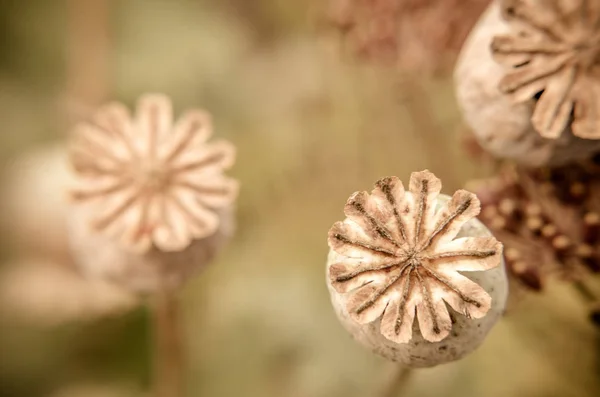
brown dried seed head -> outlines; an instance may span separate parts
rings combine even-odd
[[[600,188],[597,169],[589,166],[589,161],[549,168],[541,175],[539,171],[528,167],[517,167],[518,178],[510,180],[505,173],[513,174],[515,167],[501,167],[499,175],[493,178],[491,183],[504,182],[496,191],[496,203],[509,199],[517,203],[516,213],[526,215],[511,217],[510,222],[495,230],[497,238],[505,244],[506,253],[512,252],[513,247],[520,252],[521,257],[506,256],[508,266],[517,279],[526,285],[537,290],[542,286],[545,277],[558,277],[569,281],[600,271],[597,249],[600,236],[600,204],[596,198]],[[578,183],[585,185],[585,193],[574,202],[571,190]],[[482,217],[482,221],[490,227],[494,227],[494,219]]]
[[[209,115],[199,110],[190,111],[174,123],[170,99],[161,95],[145,95],[138,102],[136,114],[132,116],[124,106],[114,103],[101,108],[92,119],[77,126],[74,131],[71,148],[71,160],[78,184],[70,192],[75,204],[85,206],[90,227],[116,241],[129,251],[143,253],[154,247],[162,251],[180,251],[189,246],[192,241],[210,236],[218,229],[220,220],[217,211],[231,205],[236,198],[238,186],[236,181],[224,175],[224,171],[234,165],[235,147],[226,141],[206,142],[213,132]]]
[[[462,227],[480,212],[480,204],[475,194],[462,190],[457,191],[445,205],[438,209],[437,199],[441,189],[441,181],[427,170],[411,174],[408,192],[404,188],[402,182],[394,177],[385,178],[377,182],[371,194],[364,192],[355,193],[349,198],[344,211],[347,217],[343,222],[337,222],[329,232],[329,246],[340,258],[329,266],[329,281],[336,293],[344,294],[346,309],[355,323],[364,324],[379,321],[381,334],[387,339],[396,343],[408,343],[413,336],[413,322],[417,319],[422,337],[429,342],[441,341],[449,335],[453,324],[446,303],[455,311],[469,318],[483,318],[490,308],[491,298],[487,291],[459,272],[482,272],[496,267],[501,263],[502,245],[492,236],[455,239]]]

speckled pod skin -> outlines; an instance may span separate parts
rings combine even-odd
[[[457,62],[454,75],[457,98],[465,120],[472,130],[483,148],[498,158],[512,159],[526,166],[560,165],[574,160],[587,158],[600,148],[600,142],[578,138],[572,134],[570,127],[566,128],[558,139],[545,139],[532,127],[531,120],[536,99],[521,103],[515,103],[498,90],[499,84],[508,69],[492,58],[491,44],[494,36],[509,33],[509,25],[502,18],[499,2],[495,1],[489,7],[471,32],[462,49]]]
[[[414,321],[412,339],[407,343],[396,343],[383,336],[380,331],[380,319],[364,325],[355,322],[350,316],[347,310],[346,299],[348,294],[338,293],[333,287],[328,276],[326,277],[333,307],[341,323],[356,341],[376,353],[388,359],[406,366],[415,368],[430,367],[460,359],[472,352],[483,342],[489,332],[503,314],[508,296],[508,282],[503,261],[499,266],[489,270],[478,272],[465,272],[464,275],[481,286],[492,298],[490,309],[486,315],[479,319],[470,319],[453,311],[449,306],[448,309],[453,320],[452,332],[440,342],[430,342],[424,339],[419,329],[418,321]],[[462,228],[457,237],[479,237],[492,236],[489,231],[478,219],[471,219]],[[327,263],[327,275],[331,266],[343,258],[334,251],[330,250]],[[439,195],[438,204],[446,203],[449,196]]]
[[[218,229],[215,234],[203,239],[193,241],[188,247],[181,251],[165,252],[153,248],[146,253],[142,254],[131,252],[106,236],[90,229],[85,207],[74,206],[71,210],[68,221],[69,234],[71,247],[75,259],[85,275],[94,278],[101,278],[118,284],[134,292],[141,294],[148,294],[161,290],[174,290],[178,288],[189,278],[204,268],[230,239],[234,232],[235,227],[234,212],[233,208],[225,208],[218,211],[220,220]]]

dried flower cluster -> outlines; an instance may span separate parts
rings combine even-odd
[[[499,89],[517,102],[524,102],[538,97],[531,119],[533,126],[543,137],[555,139],[570,125],[574,136],[590,139],[600,139],[598,128],[600,121],[600,7],[599,1],[575,0],[505,0],[501,3],[504,18],[510,25],[510,33],[495,37],[491,45],[495,59],[511,68],[500,82]]]
[[[390,62],[410,71],[438,70],[448,66],[456,55],[469,31],[490,0],[334,0],[331,6],[330,19],[343,33],[346,41],[359,56]]]
[[[492,237],[469,237],[455,239],[462,226],[477,215],[480,209],[477,197],[466,191],[457,191],[449,202],[439,210],[437,201],[441,188],[441,181],[428,171],[412,173],[408,192],[397,178],[391,177],[378,180],[372,193],[358,192],[350,197],[345,207],[346,220],[335,224],[329,232],[329,245],[339,256],[338,260],[329,266],[330,283],[337,292],[346,296],[346,309],[354,321],[363,325],[380,319],[380,332],[386,338],[397,343],[407,343],[412,339],[414,319],[417,315],[421,335],[429,342],[439,342],[449,335],[453,325],[446,303],[455,311],[469,318],[481,318],[490,310],[491,297],[483,288],[459,272],[485,271],[498,266],[501,262],[502,245]]]
[[[505,257],[509,270],[525,285],[537,291],[543,287],[545,277],[552,276],[562,277],[569,280],[577,280],[592,272],[600,272],[600,165],[591,161],[550,169],[530,169],[505,165],[497,176],[492,179],[472,182],[472,190],[476,192],[482,203],[482,220],[505,246]]]
[[[129,251],[141,253],[148,252],[153,246],[162,251],[179,251],[189,246],[191,242],[214,234],[219,225],[219,217],[216,211],[231,205],[237,194],[237,182],[222,173],[234,163],[235,149],[226,141],[206,142],[212,132],[209,115],[202,111],[189,111],[174,124],[170,99],[160,95],[147,95],[139,100],[135,117],[131,116],[125,107],[119,104],[111,104],[99,110],[90,121],[81,124],[76,128],[71,149],[72,160],[78,183],[72,192],[72,199],[88,207],[89,224],[93,229],[119,241]]]

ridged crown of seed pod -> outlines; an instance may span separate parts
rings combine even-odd
[[[187,253],[191,249],[208,258],[207,251],[212,251],[221,231],[231,229],[231,207],[237,195],[238,183],[223,173],[234,164],[235,146],[225,141],[206,142],[212,133],[210,118],[204,111],[190,110],[174,123],[171,102],[166,96],[153,94],[143,96],[138,102],[135,116],[131,116],[123,105],[114,103],[101,108],[89,121],[81,123],[75,128],[71,143],[71,160],[76,179],[71,195],[74,205],[71,223],[73,246],[80,259],[93,268],[94,257],[105,255],[103,267],[110,261],[122,262],[125,269],[135,266],[124,262],[129,261],[145,269],[138,272],[156,271],[157,266],[142,266],[142,262],[153,259],[166,266],[172,257],[194,262],[189,256],[165,255],[171,253]],[[96,253],[90,258],[85,258],[85,251],[94,249],[94,244],[103,244],[110,253]],[[121,277],[131,277],[137,270],[128,269],[121,272]],[[197,242],[210,242],[211,250]]]
[[[570,124],[573,135],[588,139],[600,139],[600,101],[600,2],[581,0],[504,0],[501,4],[503,17],[510,25],[509,33],[495,37],[491,47],[495,59],[510,68],[500,82],[499,89],[518,103],[528,101],[539,95],[531,119],[534,128],[545,138],[557,139]]]
[[[147,252],[153,245],[164,251],[178,251],[188,246],[192,240],[206,237],[217,231],[219,219],[213,209],[231,205],[236,195],[238,183],[221,172],[233,165],[235,153],[234,147],[226,141],[206,142],[212,133],[209,116],[203,111],[190,111],[174,125],[170,101],[166,96],[152,95],[143,97],[139,102],[135,119],[131,118],[125,108],[118,104],[111,104],[97,112],[93,121],[80,124],[75,130],[71,152],[78,185],[71,191],[74,201],[94,206],[97,211],[90,215],[90,224],[99,231],[117,239],[124,247],[139,252]]]
[[[502,312],[506,298],[506,281],[502,261],[502,245],[473,218],[479,213],[480,205],[476,195],[463,190],[457,191],[452,198],[440,197],[441,181],[428,171],[412,173],[408,192],[397,177],[384,178],[377,182],[372,193],[358,192],[350,197],[344,209],[347,218],[342,222],[336,222],[329,232],[328,242],[331,249],[328,264],[328,283],[334,305],[342,322],[357,339],[388,358],[415,366],[429,366],[459,358],[478,345]],[[476,272],[481,276],[469,276],[460,272]]]

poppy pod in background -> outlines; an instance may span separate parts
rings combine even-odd
[[[146,95],[139,99],[135,115],[131,115],[124,106],[114,103],[101,108],[89,121],[82,123],[75,128],[71,142],[71,161],[76,181],[70,192],[72,207],[69,212],[70,239],[75,258],[87,274],[111,280],[139,292],[152,292],[158,289],[175,289],[210,260],[234,232],[233,207],[238,189],[238,182],[224,175],[224,171],[234,165],[235,147],[226,141],[208,141],[212,131],[210,118],[204,111],[190,110],[174,123],[170,99],[162,95]]]
[[[504,311],[508,292],[507,282],[502,255],[502,246],[476,218],[480,210],[479,201],[475,195],[466,191],[458,191],[451,197],[440,195],[441,181],[428,171],[413,173],[407,191],[396,177],[384,178],[377,182],[372,193],[358,192],[350,197],[344,209],[346,219],[333,225],[328,238],[330,249],[327,265],[327,282],[334,308],[341,322],[357,341],[382,356],[410,367],[428,367],[459,359],[478,347]]]
[[[61,263],[70,261],[69,245],[66,228],[66,215],[68,207],[64,195],[64,190],[73,180],[67,164],[67,150],[63,143],[54,142],[50,144],[39,145],[17,155],[3,173],[4,192],[0,200],[3,221],[0,225],[5,235],[14,241],[18,253],[43,258]]]
[[[550,1],[532,0],[521,1],[509,0],[498,0],[492,3],[471,32],[461,52],[455,70],[455,82],[457,95],[464,117],[482,146],[496,157],[511,159],[525,166],[559,165],[589,157],[600,148],[600,134],[597,129],[600,115],[597,96],[600,92],[600,28],[597,22],[600,12],[597,2],[554,0]]]

